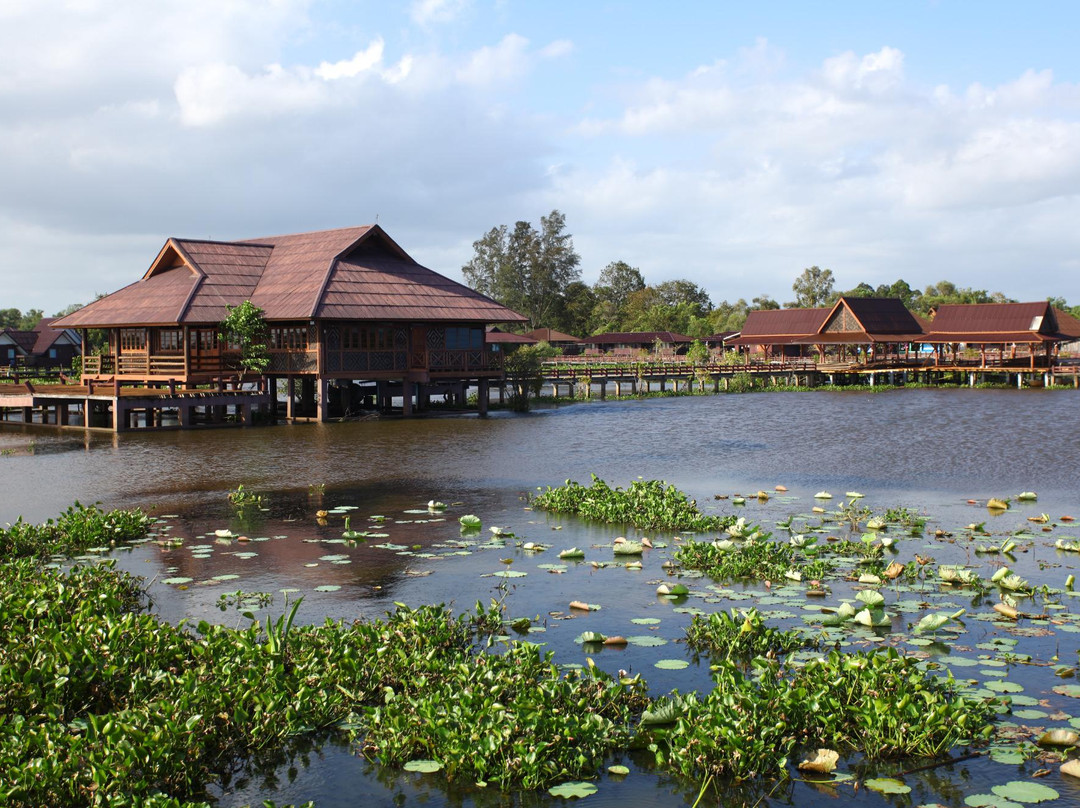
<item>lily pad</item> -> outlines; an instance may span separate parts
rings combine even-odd
[[[864,781],[864,785],[870,789],[885,794],[905,794],[910,793],[911,788],[899,780],[894,778],[874,778]]]
[[[315,592],[331,592],[338,591],[341,587],[338,585],[322,585],[315,587]]]
[[[589,796],[597,792],[597,788],[593,783],[579,781],[575,782],[565,783],[549,788],[547,792],[553,796],[569,799],[572,798],[581,798]]]
[[[412,772],[429,773],[437,772],[443,768],[443,764],[437,761],[431,760],[414,760],[406,762],[403,766],[404,770]]]
[[[1007,799],[1027,804],[1033,804],[1058,799],[1061,795],[1055,790],[1042,784],[1028,781],[1013,781],[1006,784],[995,786],[991,789],[994,794]]]
[[[654,663],[654,667],[666,670],[679,670],[687,668],[690,664],[686,660],[678,659],[662,659]]]

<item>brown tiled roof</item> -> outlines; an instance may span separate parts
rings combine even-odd
[[[1057,320],[1053,309],[1046,300],[1030,303],[944,304],[939,307],[930,325],[930,332],[923,341],[939,343],[961,342],[978,344],[983,343],[1041,342],[1056,341],[1067,337],[1059,333]]]
[[[848,308],[868,335],[884,336],[895,335],[899,338],[908,337],[916,337],[922,333],[920,324],[899,298],[842,297],[834,307],[834,311],[844,305]],[[825,328],[825,322],[821,328]]]
[[[42,318],[31,333],[37,336],[30,352],[36,355],[41,355],[48,351],[64,333],[64,329],[60,328],[53,328],[52,323],[58,318]]]
[[[790,308],[792,309],[754,310],[749,312],[739,337],[729,342],[736,345],[779,344],[789,343],[795,339],[816,333],[823,324],[830,310],[825,308]]]
[[[422,266],[378,239],[363,242],[336,263],[323,292],[321,305],[313,316],[330,319],[502,322],[522,321],[526,319],[478,292]]]
[[[61,319],[63,327],[218,323],[226,316],[226,305],[237,305],[247,299],[264,310],[267,320],[330,319],[501,322],[520,322],[527,319],[492,300],[415,262],[376,225],[227,242],[170,239],[142,279]]]
[[[485,336],[485,342],[488,344],[537,344],[538,340],[524,334],[519,334],[503,331],[497,328],[491,328],[486,331]]]
[[[674,344],[689,343],[693,341],[691,337],[673,332],[613,332],[591,336],[580,341],[584,343],[596,345],[625,344],[639,344],[654,343],[658,338],[661,342]]]
[[[581,338],[576,337],[550,328],[538,328],[526,333],[527,335],[538,341],[544,341],[549,343],[568,342],[574,343],[581,342]]]
[[[1080,339],[1080,321],[1069,313],[1055,307],[1054,312],[1058,327],[1059,333],[1070,340]]]
[[[17,330],[9,327],[0,331],[0,333],[7,335],[14,344],[24,353],[31,353],[37,340],[37,334],[33,331],[25,331]]]

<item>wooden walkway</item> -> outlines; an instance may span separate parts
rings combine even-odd
[[[563,357],[546,361],[543,372],[545,384],[550,384],[556,398],[564,384],[572,396],[575,387],[598,388],[601,398],[606,395],[608,384],[614,386],[616,396],[622,395],[622,388],[628,385],[631,393],[686,389],[695,384],[703,391],[710,386],[716,391],[727,389],[736,377],[749,378],[768,386],[814,387],[841,384],[897,385],[916,382],[925,384],[958,383],[972,386],[988,382],[1015,384],[1019,387],[1039,387],[1066,384],[1080,389],[1080,362],[1061,363],[1048,367],[1031,367],[1027,360],[993,365],[981,365],[977,362],[959,362],[936,365],[924,362],[816,363],[807,359],[793,359],[739,363],[709,363],[694,365],[679,357],[655,359],[628,360],[601,356]]]
[[[254,390],[227,390],[172,388],[120,387],[110,384],[79,385],[69,384],[52,384],[36,385],[26,382],[19,384],[0,384],[0,422],[116,431],[187,428],[197,426],[247,426],[252,424],[255,412],[272,413],[270,393]]]

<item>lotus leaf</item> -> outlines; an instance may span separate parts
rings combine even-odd
[[[1028,781],[1013,781],[1007,784],[995,786],[991,789],[993,793],[1006,799],[1024,803],[1038,803],[1058,799],[1061,795],[1055,790],[1042,784]]]
[[[911,788],[895,778],[875,778],[864,781],[864,785],[870,789],[885,794],[906,794],[910,792]]]
[[[443,764],[437,761],[431,760],[414,760],[406,762],[403,766],[404,770],[412,772],[429,773],[437,772],[443,768]]]
[[[1037,743],[1041,746],[1076,746],[1080,741],[1080,734],[1074,730],[1070,729],[1052,729],[1045,732],[1038,738]]]
[[[554,786],[548,789],[548,793],[555,797],[568,798],[583,798],[596,793],[597,788],[594,784],[587,782],[571,782]]]
[[[799,769],[805,771],[813,771],[827,774],[834,771],[839,758],[839,754],[833,750],[827,749],[818,749],[814,757],[801,761],[798,765]]]
[[[470,514],[460,516],[459,521],[460,525],[467,528],[478,528],[482,525],[481,520],[478,516]]]

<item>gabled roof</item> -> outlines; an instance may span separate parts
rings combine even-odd
[[[1059,331],[1058,319],[1052,306],[1046,301],[1025,303],[941,304],[930,324],[930,331],[923,341],[938,343],[976,343],[1051,342],[1069,338]]]
[[[1059,333],[1069,340],[1075,340],[1080,339],[1080,321],[1069,313],[1055,307],[1053,310],[1057,321]]]
[[[5,343],[12,344],[19,349],[22,354],[30,354],[36,341],[36,334],[31,331],[24,331],[13,329],[9,327],[0,330],[0,336],[6,337]]]
[[[758,310],[750,311],[741,331],[741,335],[728,343],[733,345],[787,344],[796,339],[817,333],[822,326],[830,310],[825,308],[792,308],[790,309]]]
[[[583,341],[579,338],[550,328],[538,328],[526,333],[535,340],[551,343],[558,343],[562,342],[577,343]]]
[[[267,320],[331,319],[499,322],[521,322],[527,319],[479,293],[416,263],[377,225],[268,237],[247,241],[221,242],[170,238],[142,279],[61,319],[62,327],[111,327],[129,325],[217,324],[226,316],[226,305],[238,305],[246,300],[263,309]]]
[[[652,343],[659,339],[662,343],[676,344],[689,343],[693,341],[691,337],[673,332],[665,331],[661,332],[612,332],[591,336],[580,341],[584,343],[596,345],[629,344],[641,344]]]
[[[35,355],[43,355],[58,341],[65,336],[66,330],[62,328],[53,328],[52,324],[57,318],[42,318],[31,333],[35,335],[36,339],[30,352]],[[72,339],[71,344],[81,345],[81,341]]]
[[[66,332],[63,328],[52,328],[52,323],[58,318],[42,318],[33,330],[19,330],[8,328],[0,330],[0,335],[8,338],[4,341],[16,346],[22,354],[30,356],[44,355],[54,344],[64,336]],[[80,344],[75,339],[71,339],[69,344]]]
[[[908,342],[921,340],[924,335],[922,325],[898,298],[841,297],[829,312],[813,337],[799,341],[826,344],[864,344],[886,342]]]
[[[520,334],[504,331],[496,327],[491,327],[486,330],[485,335],[485,342],[488,344],[524,344],[533,345],[537,344],[537,340],[525,334]]]

